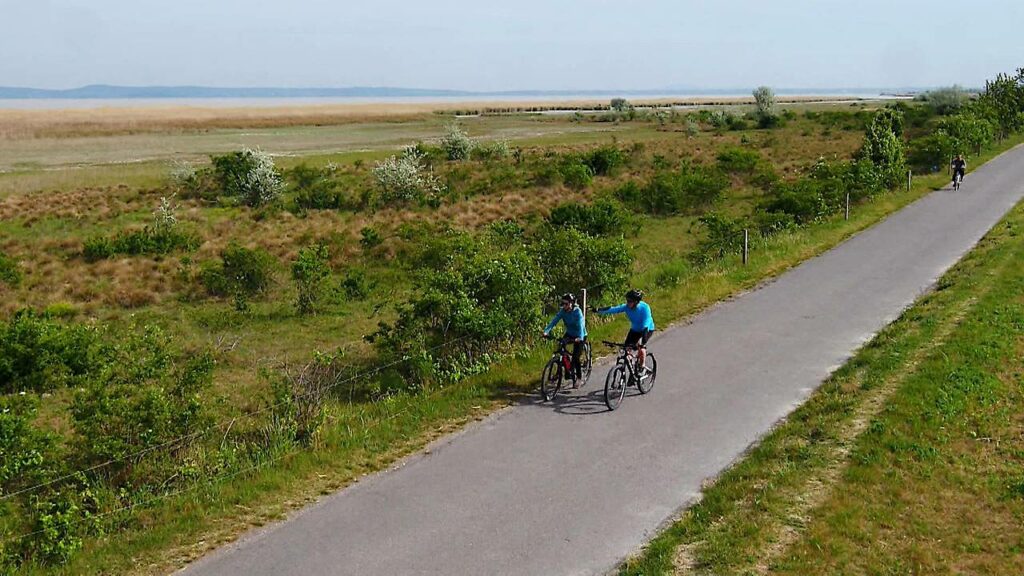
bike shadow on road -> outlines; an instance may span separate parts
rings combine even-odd
[[[604,400],[604,386],[594,386],[594,382],[581,389],[560,392],[551,402],[542,402],[538,396],[536,404],[540,407],[548,407],[558,414],[574,416],[602,414],[610,412]],[[636,388],[628,388],[623,403],[627,402],[629,398],[640,395]]]

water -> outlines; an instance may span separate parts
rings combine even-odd
[[[197,107],[205,108],[255,108],[355,104],[441,104],[495,102],[562,102],[574,100],[604,101],[623,96],[619,94],[589,94],[491,95],[483,94],[470,96],[386,97],[323,97],[243,98],[135,98],[113,99],[0,99],[0,110],[50,110],[73,109]],[[714,94],[678,93],[627,95],[627,99],[644,101],[658,99],[716,99],[750,97],[749,93],[738,93]],[[876,92],[862,94],[829,92],[813,93],[809,92],[797,94],[777,94],[779,98],[797,97],[839,97],[852,99],[863,98],[874,99],[887,98]]]

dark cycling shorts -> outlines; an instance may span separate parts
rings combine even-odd
[[[626,336],[625,343],[626,346],[632,346],[645,347],[651,335],[652,331],[648,329],[644,329],[643,331],[635,331],[631,329]]]

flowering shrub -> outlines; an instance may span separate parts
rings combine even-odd
[[[246,149],[239,152],[212,158],[216,178],[224,193],[241,198],[245,204],[256,207],[275,202],[279,199],[284,188],[283,180],[270,155],[258,149]]]
[[[384,203],[419,200],[438,195],[444,192],[444,186],[429,168],[425,167],[423,161],[424,157],[422,152],[417,148],[412,146],[405,149],[401,156],[392,156],[376,164],[373,173],[380,190],[379,200]]]
[[[473,142],[458,124],[453,123],[447,126],[445,135],[441,138],[441,144],[445,151],[448,159],[453,161],[469,159],[474,146]]]

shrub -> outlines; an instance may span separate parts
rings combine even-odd
[[[24,391],[43,392],[70,385],[75,385],[95,371],[105,349],[97,329],[88,326],[76,324],[67,325],[38,315],[30,310],[17,311],[5,324],[0,324],[0,393],[6,394]]]
[[[903,129],[903,116],[898,110],[887,108],[876,112],[867,130],[862,148],[857,157],[869,159],[880,171],[884,183],[887,188],[892,188],[901,182],[906,176],[906,164],[902,139]]]
[[[171,351],[168,338],[156,327],[149,326],[136,329],[113,348],[100,372],[89,378],[74,395],[70,410],[75,436],[76,458],[83,467],[114,460],[102,469],[103,475],[123,485],[140,485],[153,481],[165,481],[167,469],[174,467],[174,457],[188,447],[188,436],[209,423],[199,397],[211,382],[214,359],[207,353],[177,355]],[[127,457],[144,449],[165,444],[175,439],[175,449],[150,452],[145,460]]]
[[[371,292],[375,286],[375,283],[369,280],[363,270],[359,269],[350,269],[340,283],[340,288],[346,297],[352,300],[360,300],[366,298]]]
[[[705,231],[705,235],[699,242],[697,247],[689,256],[690,261],[697,265],[704,265],[717,258],[721,258],[728,254],[741,253],[743,244],[743,232],[744,228],[743,223],[720,214],[712,213],[700,217],[698,221]]]
[[[540,302],[546,291],[539,268],[531,256],[519,246],[495,246],[485,242],[486,238],[473,238],[463,234],[450,234],[435,240],[420,262],[441,264],[421,267],[416,282],[416,291],[408,303],[399,307],[397,320],[393,323],[382,323],[372,339],[384,362],[400,358],[406,360],[395,367],[395,376],[404,379],[404,388],[415,389],[433,379],[453,379],[484,366],[493,355],[522,342],[533,333],[540,321]],[[434,347],[458,339],[458,345]]]
[[[626,227],[632,225],[631,218],[621,204],[609,199],[600,199],[589,205],[578,203],[569,203],[560,205],[553,210],[548,219],[551,224],[556,227],[573,227],[592,236],[602,236],[622,233]]]
[[[193,251],[199,246],[199,238],[193,234],[180,232],[172,230],[160,233],[150,226],[140,230],[122,232],[113,237],[95,237],[86,240],[83,245],[82,256],[89,261],[95,261],[110,258],[116,255],[164,255],[177,251]]]
[[[589,287],[593,302],[598,302],[604,294],[620,292],[624,287],[633,263],[631,251],[622,239],[594,238],[574,228],[564,228],[546,232],[532,248],[540,268],[543,272],[543,282],[547,287],[546,296],[550,300],[565,292],[578,292],[581,288]]]
[[[441,139],[441,145],[447,155],[447,159],[451,161],[468,160],[472,152],[474,146],[473,142],[457,123],[452,123],[447,126],[444,136]]]
[[[908,160],[910,165],[914,167],[914,170],[920,173],[934,172],[949,163],[954,150],[953,140],[946,134],[942,132],[938,132],[910,141]]]
[[[995,131],[994,127],[991,122],[973,114],[962,113],[941,119],[937,126],[937,133],[947,134],[951,141],[951,153],[959,153],[963,154],[973,150],[978,152],[993,140]]]
[[[275,202],[279,199],[284,187],[282,179],[270,155],[259,150],[246,148],[240,151],[225,155],[212,157],[215,177],[223,193],[240,198],[247,206],[258,207]]]
[[[719,170],[685,162],[677,172],[658,171],[644,187],[629,183],[616,190],[616,196],[631,209],[655,215],[673,215],[709,206],[718,200],[729,184],[727,177]]]
[[[583,156],[583,163],[588,166],[593,174],[599,176],[613,175],[625,164],[626,156],[621,150],[614,146],[604,146],[591,151]]]
[[[0,251],[0,282],[14,288],[19,285],[22,279],[22,275],[19,264],[11,257]]]
[[[755,118],[760,128],[771,128],[776,126],[780,123],[780,119],[775,110],[775,95],[772,89],[766,86],[760,86],[752,92],[755,99],[756,107]]]
[[[376,164],[373,171],[380,193],[380,201],[384,203],[403,202],[414,200],[422,200],[430,196],[438,195],[444,193],[444,187],[432,172],[423,165],[423,154],[415,147],[407,147],[400,157],[392,156]]]
[[[830,213],[831,209],[826,199],[821,193],[823,186],[821,181],[806,178],[793,182],[781,183],[774,188],[764,207],[767,212],[784,214],[792,218],[796,224],[801,225],[812,222]]]
[[[757,152],[743,148],[735,147],[727,147],[719,152],[717,156],[718,168],[724,172],[736,174],[752,174],[762,161],[761,157]]]
[[[361,237],[360,240],[360,244],[364,249],[368,250],[376,247],[383,243],[383,238],[380,232],[374,228],[370,227],[363,227],[360,232]]]
[[[292,276],[295,281],[298,290],[297,307],[301,314],[309,314],[314,312],[317,302],[321,299],[325,284],[331,273],[329,265],[329,253],[327,247],[321,243],[300,250],[292,265]]]
[[[299,208],[309,210],[340,209],[344,203],[344,196],[337,188],[337,183],[332,179],[330,170],[311,167],[303,163],[288,171],[287,175],[293,182],[293,187],[295,191],[295,203]]]
[[[512,154],[512,150],[507,140],[496,140],[475,146],[472,150],[472,155],[481,160],[492,160],[509,158]]]
[[[612,98],[609,105],[611,110],[618,112],[626,112],[633,109],[633,105],[624,98],[618,97],[616,98]]]
[[[930,91],[920,95],[916,99],[925,101],[928,105],[936,114],[943,115],[950,115],[958,113],[970,100],[970,96],[962,87],[955,85],[954,86]]]
[[[53,438],[49,435],[42,433],[33,426],[37,413],[38,401],[34,396],[20,395],[0,396],[0,476],[0,494],[9,493],[33,482],[52,456]]]
[[[589,166],[575,159],[570,158],[565,160],[560,164],[559,171],[562,177],[564,184],[570,188],[579,189],[585,188],[592,183],[593,173]]]
[[[205,263],[200,271],[199,278],[209,294],[215,296],[233,296],[236,300],[236,307],[243,309],[249,299],[267,290],[273,278],[273,257],[262,249],[248,249],[233,242],[221,252],[221,261],[217,263]]]
[[[300,369],[271,380],[271,416],[273,429],[286,431],[290,441],[305,445],[312,444],[326,416],[325,407],[330,391],[344,379],[344,368],[339,357],[317,353],[312,360]]]
[[[534,171],[531,179],[534,186],[557,186],[563,182],[563,176],[559,166],[555,164],[545,162],[539,164]]]
[[[33,504],[33,521],[30,532],[21,543],[21,547],[32,557],[48,564],[64,564],[83,546],[82,537],[86,527],[82,523],[91,515],[80,507],[75,498],[67,494],[58,492],[46,498],[36,499]]]

